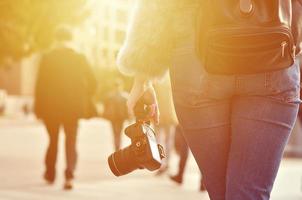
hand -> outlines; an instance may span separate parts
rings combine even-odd
[[[127,103],[128,109],[130,114],[134,116],[134,108],[139,100],[142,98],[145,103],[145,104],[149,105],[151,110],[148,116],[147,115],[147,120],[152,120],[156,124],[160,123],[159,122],[159,113],[157,99],[155,91],[151,83],[151,82],[145,80],[144,78],[140,77],[136,77],[129,96]]]

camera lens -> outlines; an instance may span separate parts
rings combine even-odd
[[[121,176],[129,173],[139,168],[139,165],[136,160],[132,150],[131,147],[132,146],[129,146],[125,148],[115,152],[108,157],[108,163],[111,170],[115,176]]]

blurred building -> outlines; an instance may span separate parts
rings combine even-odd
[[[26,58],[19,62],[12,62],[5,66],[0,66],[0,116],[3,115],[13,116],[22,115],[25,107],[24,106],[31,110],[33,103],[33,98],[32,96],[34,92],[35,80],[38,65],[40,56],[36,54]]]
[[[9,65],[0,67],[0,89],[5,90],[7,91],[8,95],[32,95],[34,91],[35,79],[36,74],[37,72],[37,68],[40,56],[36,54],[29,57],[25,58],[20,62],[11,62]]]
[[[101,46],[101,56],[104,60],[103,61],[103,65],[110,67],[115,67],[115,63],[116,57],[121,46],[124,40],[128,21],[131,10],[131,7],[135,1],[131,0],[116,0],[114,1],[104,1],[102,9],[104,11],[100,21],[101,23],[100,29],[101,41],[102,39]]]
[[[125,37],[125,34],[130,13],[134,4],[134,0],[95,0],[92,5],[94,7],[91,19],[79,29],[76,32],[77,41],[82,41],[80,45],[80,49],[84,50],[91,61],[95,65],[99,67],[116,67],[115,61],[116,57]]]
[[[91,0],[91,15],[82,26],[75,30],[75,35],[74,42],[79,51],[85,53],[93,67],[103,67],[116,68],[115,60],[119,50],[125,37],[129,15],[134,4],[134,0]],[[36,76],[37,67],[39,62],[39,56],[37,55],[25,59],[20,63],[13,65],[8,68],[2,68],[0,75],[0,89],[4,89],[11,95],[32,95],[34,91],[34,87]]]

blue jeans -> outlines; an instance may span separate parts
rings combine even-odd
[[[292,130],[297,114],[300,101],[299,92],[299,68],[298,63],[284,70],[260,74],[244,75],[215,75],[206,73],[200,63],[192,46],[188,45],[176,49],[174,57],[174,65],[170,69],[171,80],[174,102],[179,121],[184,131],[184,135],[198,165],[204,176],[205,184],[211,200],[268,200],[276,177],[285,146]]]

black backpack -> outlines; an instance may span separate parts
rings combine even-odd
[[[204,67],[209,73],[218,74],[249,74],[260,73],[278,70],[290,67],[294,63],[295,57],[295,44],[291,29],[292,11],[292,0],[203,0],[201,14],[199,25],[199,38],[197,46],[200,57]]]

